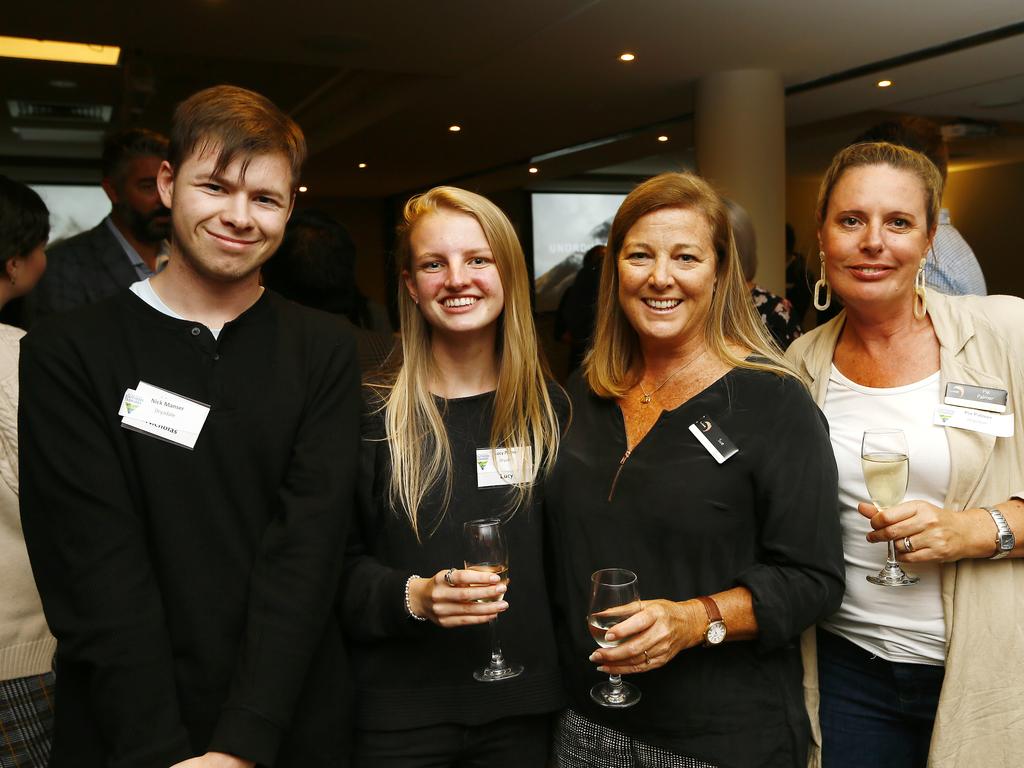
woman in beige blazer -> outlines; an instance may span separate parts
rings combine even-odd
[[[786,355],[805,379],[829,421],[840,476],[840,508],[847,573],[847,590],[842,609],[819,626],[816,637],[805,637],[805,686],[812,707],[819,697],[824,766],[1018,766],[1024,746],[1024,580],[1024,468],[1024,301],[1011,297],[948,297],[925,291],[922,276],[938,217],[943,180],[934,166],[921,154],[882,142],[847,147],[835,157],[820,187],[817,212],[821,267],[814,303],[826,307],[833,291],[844,301],[844,313],[795,342]],[[871,504],[861,473],[860,444],[864,429],[893,426],[904,431],[909,447],[909,486],[903,502],[882,511]],[[885,561],[888,541],[894,541],[898,562],[921,581],[898,589],[866,581]]]

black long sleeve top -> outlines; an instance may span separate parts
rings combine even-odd
[[[489,448],[494,393],[438,401],[449,440],[453,464],[451,501],[443,514],[440,488],[432,489],[420,510],[422,541],[418,541],[406,516],[389,505],[390,454],[380,402],[367,388],[360,467],[358,515],[349,544],[342,590],[342,616],[350,641],[357,691],[356,726],[367,730],[399,730],[444,723],[477,725],[505,717],[552,712],[564,704],[543,565],[542,480],[535,488],[531,505],[508,514],[508,490],[502,487],[477,488],[476,450]],[[502,518],[510,552],[510,580],[505,598],[510,604],[497,623],[504,658],[526,667],[519,677],[491,684],[474,681],[472,673],[490,660],[489,625],[444,629],[428,621],[416,621],[407,614],[404,595],[406,580],[415,573],[428,578],[446,567],[463,567],[462,525],[466,521],[494,517]],[[563,413],[566,398],[555,386],[550,393]]]
[[[58,640],[58,681],[53,768],[163,768],[211,749],[228,752],[264,765],[332,768],[346,763],[349,747],[343,726],[350,714],[347,660],[339,628],[330,619],[352,503],[358,446],[359,392],[353,340],[333,317],[290,303],[269,292],[215,337],[202,325],[165,316],[128,291],[103,302],[38,324],[22,343],[20,424],[23,527],[47,619]],[[121,427],[118,411],[124,392],[140,380],[209,405],[211,410],[193,451]]]
[[[736,368],[701,393],[661,417],[625,460],[626,440],[622,414],[615,401],[598,398],[578,376],[569,386],[574,416],[546,490],[546,516],[550,529],[558,643],[572,707],[595,721],[655,745],[726,768],[805,765],[810,726],[803,705],[799,632],[838,608],[843,592],[843,565],[837,508],[836,469],[823,418],[798,380]],[[643,693],[639,704],[627,710],[607,710],[591,702],[588,690],[605,678],[587,658],[596,648],[586,626],[592,571],[620,566],[638,573],[641,599],[685,600],[742,585],[751,589],[759,633],[757,639],[684,650],[665,666],[630,679]],[[740,450],[720,465],[687,429],[704,416],[713,420]]]

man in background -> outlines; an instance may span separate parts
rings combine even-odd
[[[925,281],[927,286],[948,295],[987,295],[987,289],[982,270],[971,248],[952,223],[948,209],[942,207],[932,247],[933,254],[926,260]],[[883,141],[907,147],[928,157],[940,171],[944,184],[947,177],[948,149],[938,124],[926,118],[915,116],[905,116],[878,124],[857,138],[854,143],[873,141]]]
[[[111,203],[111,213],[95,227],[54,245],[47,250],[48,269],[29,302],[29,323],[47,315],[64,312],[111,296],[135,282],[155,274],[161,255],[165,253],[171,215],[159,198],[156,181],[157,172],[167,153],[168,141],[165,136],[145,129],[135,128],[112,135],[105,143],[102,159],[102,186]]]

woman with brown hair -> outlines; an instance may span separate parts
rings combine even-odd
[[[562,766],[804,766],[811,732],[801,693],[800,632],[835,609],[842,595],[841,549],[836,519],[836,476],[824,422],[804,388],[766,336],[742,277],[725,204],[708,184],[692,174],[669,173],[643,183],[626,198],[613,221],[602,276],[597,334],[582,375],[569,385],[574,417],[546,489],[546,507],[551,528],[558,641],[572,701],[556,732],[556,752]],[[596,650],[586,620],[592,571],[618,566],[637,572],[643,609],[606,632],[604,642],[621,645]],[[639,674],[640,702],[628,709],[603,709],[586,694],[602,674]]]
[[[1014,297],[945,296],[925,289],[924,277],[940,213],[942,176],[928,157],[884,141],[852,145],[836,155],[821,184],[816,211],[821,264],[815,303],[826,306],[834,293],[846,308],[832,321],[797,340],[787,353],[828,419],[839,472],[839,497],[848,590],[839,611],[820,624],[817,639],[824,765],[834,767],[877,765],[910,768],[921,766],[1018,766],[1024,747],[1024,672],[1019,662],[1024,654],[1024,560],[1024,426],[1021,403],[1024,398],[1024,302]],[[866,429],[901,430],[909,463],[899,488],[908,500],[881,511],[872,503],[862,475],[860,442]],[[898,561],[919,581],[898,590],[886,586],[905,584]],[[878,584],[889,541],[896,550]]]

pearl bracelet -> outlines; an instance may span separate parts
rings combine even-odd
[[[415,579],[421,578],[420,576],[414,574],[407,579],[404,590],[404,604],[407,615],[411,618],[418,621],[427,621],[426,617],[423,617],[415,614],[412,609],[410,602],[410,584]]]

